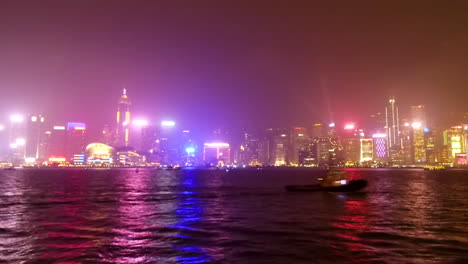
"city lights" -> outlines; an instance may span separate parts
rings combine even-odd
[[[164,120],[161,122],[161,126],[164,127],[174,127],[175,125],[175,121],[168,120]]]
[[[205,143],[204,145],[207,147],[211,147],[215,148],[220,147],[228,147],[230,146],[229,143],[213,142],[215,143]]]
[[[25,160],[26,163],[35,163],[36,162],[36,158],[32,157],[26,157]]]
[[[420,129],[422,126],[421,122],[413,122],[411,126],[412,126],[413,129]]]
[[[195,152],[195,148],[193,147],[188,147],[184,150],[188,153],[186,154],[193,154]]]
[[[10,121],[13,123],[19,123],[23,122],[24,118],[22,115],[18,114],[15,114],[10,116]]]
[[[312,123],[310,128],[299,126],[268,128],[264,132],[249,130],[234,132],[236,130],[217,129],[210,135],[203,135],[212,140],[197,146],[199,134],[187,129],[176,129],[176,122],[172,120],[162,120],[158,125],[151,124],[144,118],[130,119],[131,104],[129,98],[122,94],[118,105],[117,124],[102,126],[101,141],[86,145],[89,136],[87,124],[80,122],[68,122],[64,125],[49,126],[43,123],[44,117],[40,115],[28,115],[25,120],[20,114],[10,116],[11,126],[0,125],[0,131],[8,129],[8,135],[2,134],[5,139],[12,139],[9,150],[5,150],[4,157],[11,160],[20,158],[24,164],[39,164],[46,162],[48,157],[52,158],[49,162],[59,162],[61,166],[73,166],[77,164],[84,166],[96,164],[103,165],[127,166],[131,164],[158,164],[169,166],[168,159],[175,163],[171,166],[182,164],[220,166],[263,166],[267,165],[290,166],[321,166],[328,163],[332,154],[338,166],[352,167],[357,166],[369,166],[378,162],[380,167],[395,164],[414,166],[439,162],[435,158],[437,153],[446,150],[448,154],[443,163],[466,165],[464,160],[455,157],[468,151],[468,124],[464,121],[453,122],[451,126],[440,129],[433,129],[425,124],[431,124],[424,113],[425,107],[411,107],[412,112],[400,120],[398,108],[395,100],[385,107],[385,114],[371,126],[364,125],[362,130],[355,121],[342,123],[336,125],[345,129],[337,132],[335,122],[326,124]],[[445,149],[437,145],[435,137],[443,137]],[[232,148],[231,138],[238,138],[242,140]],[[28,121],[24,126],[13,124],[23,122]],[[269,158],[264,158],[269,155],[274,155]],[[140,160],[136,162],[131,159]]]
[[[26,140],[23,138],[17,138],[15,142],[17,146],[24,146],[26,144]]]
[[[131,123],[135,126],[142,127],[148,126],[148,124],[149,124],[147,120],[139,119],[135,120]]]

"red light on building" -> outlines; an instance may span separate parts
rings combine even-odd
[[[345,125],[344,128],[346,130],[351,130],[355,129],[355,124],[353,123],[349,123]]]

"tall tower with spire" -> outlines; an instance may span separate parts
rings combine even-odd
[[[124,88],[118,104],[116,120],[117,124],[116,137],[117,143],[116,141],[117,146],[128,146],[129,142],[129,138],[130,116],[130,109],[131,103],[127,95],[126,89]]]

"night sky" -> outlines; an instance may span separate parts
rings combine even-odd
[[[402,108],[414,104],[425,104],[430,112],[466,111],[468,88],[468,18],[465,5],[430,6],[427,2],[409,7],[406,1],[385,6],[367,6],[361,1],[341,1],[345,3],[360,2],[360,6],[332,4],[299,4],[246,1],[217,1],[210,3],[202,1],[148,1],[32,1],[27,5],[21,1],[0,1],[0,103],[1,119],[6,119],[11,112],[42,113],[56,122],[85,121],[92,128],[101,129],[104,122],[113,123],[117,104],[123,86],[128,89],[128,94],[134,104],[134,117],[144,117],[154,122],[164,118],[174,119],[184,127],[254,127],[304,125],[331,119],[359,121],[366,115],[383,110],[388,95],[395,95]]]

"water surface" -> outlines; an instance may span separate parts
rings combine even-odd
[[[0,263],[324,263],[468,263],[468,170],[427,171],[416,169],[349,170],[353,176],[366,178],[369,182],[366,192],[353,194],[319,193],[286,193],[282,186],[289,184],[308,184],[315,178],[322,175],[323,171],[308,169],[218,170],[194,170],[168,171],[141,169],[137,172],[133,169],[23,169],[12,171],[0,171]]]

